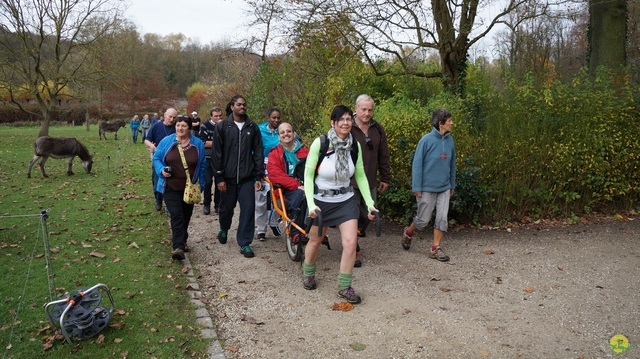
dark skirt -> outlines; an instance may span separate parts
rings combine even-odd
[[[336,203],[330,203],[321,201],[316,199],[315,202],[316,206],[320,208],[322,217],[322,227],[332,226],[336,226],[349,220],[354,219],[358,219],[359,215],[359,207],[355,200],[355,197],[351,197],[347,201]],[[317,217],[313,224],[317,226],[319,225]]]

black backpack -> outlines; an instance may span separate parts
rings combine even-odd
[[[316,167],[315,173],[317,174],[319,168],[326,155],[329,148],[329,138],[325,135],[319,136],[321,144],[318,160]],[[304,170],[306,159],[299,161],[294,171],[294,176],[304,184]],[[357,162],[358,157],[359,153],[359,149],[358,142],[354,139],[350,150],[351,156],[354,166]]]

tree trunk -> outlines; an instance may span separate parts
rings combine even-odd
[[[604,66],[613,69],[626,65],[626,59],[627,15],[627,4],[626,0],[610,0],[606,1],[598,0],[589,0],[590,21],[589,26],[589,70],[593,75],[599,66]]]
[[[85,112],[85,115],[86,129],[88,133],[90,130],[90,118],[89,111],[88,108]]]

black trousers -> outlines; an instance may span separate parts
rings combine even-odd
[[[194,205],[185,203],[183,200],[184,191],[176,191],[165,185],[164,199],[166,208],[170,215],[170,219],[172,234],[172,239],[173,249],[179,248],[184,249],[188,238],[188,228],[193,211]]]
[[[214,186],[213,175],[214,177],[214,172],[213,163],[211,158],[207,157],[206,160],[206,171],[205,186],[203,204],[206,206],[210,206],[211,202],[212,193],[212,186]],[[221,195],[219,190],[215,186],[213,197],[214,207],[216,210],[219,208],[220,200]]]
[[[239,184],[233,184],[226,181],[227,191],[222,194],[219,210],[219,218],[220,228],[225,231],[230,229],[236,203],[239,203],[240,209],[239,222],[236,240],[239,246],[251,245],[253,239],[255,224],[255,181],[250,180]]]

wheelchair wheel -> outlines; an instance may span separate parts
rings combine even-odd
[[[287,251],[290,259],[295,262],[301,262],[304,258],[304,247],[302,244],[298,243],[293,243],[292,239],[291,237],[287,237],[286,241]]]

